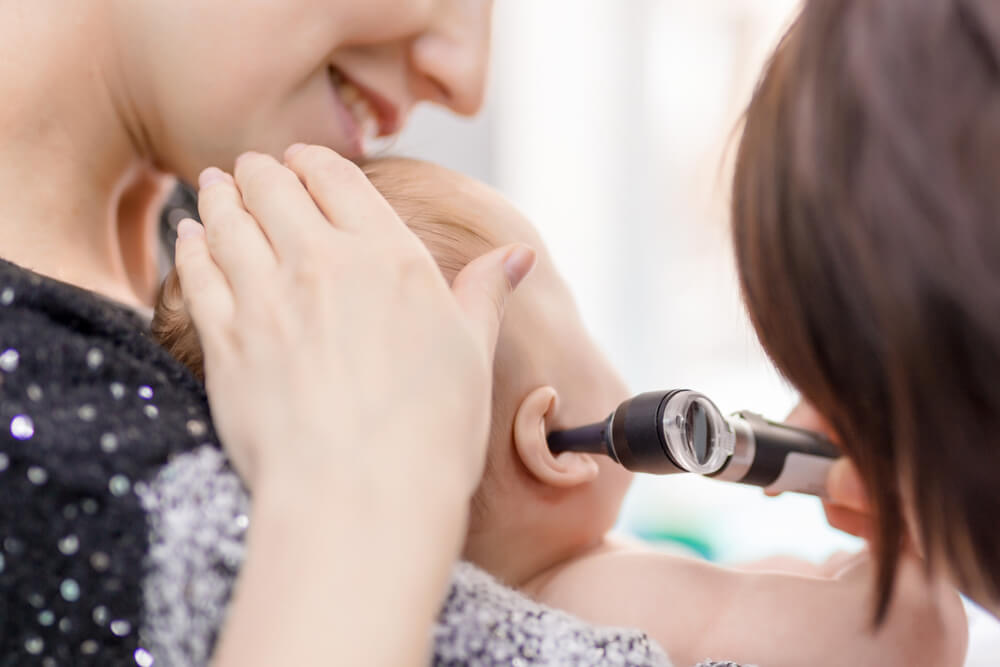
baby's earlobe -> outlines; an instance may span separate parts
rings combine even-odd
[[[566,452],[555,457],[548,448],[547,435],[547,419],[551,418],[558,406],[558,394],[552,386],[544,386],[535,389],[522,400],[514,419],[513,435],[515,448],[521,461],[527,469],[538,481],[551,486],[569,488],[593,481],[599,473],[599,468],[592,455]]]

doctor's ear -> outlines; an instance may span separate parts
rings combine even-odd
[[[555,457],[550,451],[547,442],[547,420],[553,415],[558,404],[558,394],[552,386],[544,386],[534,390],[523,399],[517,410],[513,426],[513,436],[515,448],[519,457],[530,473],[541,482],[551,486],[569,488],[593,481],[599,473],[598,464],[591,455],[571,452],[565,452]]]

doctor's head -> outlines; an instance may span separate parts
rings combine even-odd
[[[764,346],[779,368],[831,424],[860,470],[877,515],[883,603],[887,597],[904,530],[903,516],[911,514],[933,564],[949,569],[967,593],[996,609],[1000,607],[1000,411],[1000,115],[1000,5],[993,0],[848,0],[810,0],[774,55],[750,104],[737,161],[732,203],[734,244],[746,305]]]

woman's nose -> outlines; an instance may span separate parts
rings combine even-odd
[[[489,58],[493,0],[442,0],[439,4],[439,14],[433,27],[418,37],[413,43],[411,57],[415,75],[418,98],[425,99],[447,106],[457,113],[468,115],[476,113],[482,107]]]

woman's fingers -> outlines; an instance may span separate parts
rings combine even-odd
[[[210,255],[203,227],[192,219],[184,219],[178,226],[178,236],[175,254],[176,266],[186,307],[198,331],[203,347],[212,348],[213,337],[223,330],[223,324],[231,318],[234,305],[232,292],[225,277]]]
[[[830,503],[858,512],[870,512],[870,505],[861,478],[854,464],[846,458],[841,458],[831,466],[827,479],[827,486]]]
[[[528,246],[517,244],[496,249],[470,262],[455,278],[452,289],[456,299],[477,333],[485,343],[492,356],[496,343],[507,299],[533,268],[536,261],[536,252]]]
[[[338,228],[350,231],[370,230],[380,233],[405,231],[405,227],[393,210],[356,165],[327,148],[319,146],[297,146],[289,147],[285,157],[288,168],[297,175],[330,224]]]
[[[297,175],[268,155],[256,153],[245,153],[237,160],[234,175],[237,187],[247,210],[259,224],[280,260],[293,261],[316,242],[317,236],[329,234],[329,227],[313,199]]]
[[[252,294],[260,289],[260,275],[277,264],[275,254],[259,225],[246,209],[232,177],[216,168],[210,168],[202,172],[199,182],[198,208],[205,228],[205,235],[213,260],[234,290],[241,293]]]

